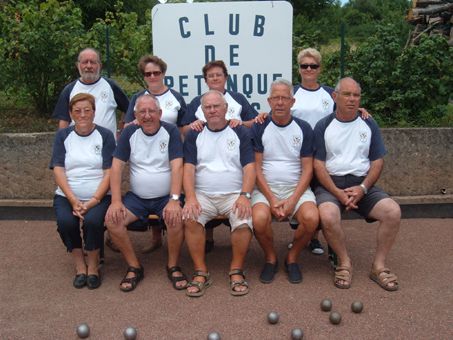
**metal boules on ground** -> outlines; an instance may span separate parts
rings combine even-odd
[[[332,307],[332,301],[329,299],[323,299],[321,302],[320,306],[322,311],[328,312],[326,311],[331,311]]]
[[[354,301],[351,305],[351,310],[355,313],[361,313],[363,309],[363,303],[359,301]]]
[[[270,324],[274,324],[278,323],[279,319],[279,314],[277,312],[273,311],[269,313],[267,317],[268,321]]]
[[[337,312],[336,313],[335,311],[330,313],[329,319],[331,323],[336,325],[340,323],[341,321],[341,314]]]
[[[217,332],[212,332],[208,334],[208,338],[206,339],[211,340],[221,340],[221,337],[219,333]]]
[[[79,338],[88,338],[90,334],[90,329],[88,325],[89,324],[83,323],[81,324],[79,324],[76,329],[76,332]]]
[[[303,337],[303,330],[300,328],[293,328],[291,332],[291,339],[294,340],[301,340]]]
[[[126,328],[123,333],[125,339],[128,340],[135,340],[137,336],[137,331],[134,327],[130,327],[130,326]]]

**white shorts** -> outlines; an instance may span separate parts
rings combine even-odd
[[[202,208],[202,212],[198,218],[197,222],[204,226],[208,222],[217,216],[221,215],[226,216],[229,220],[231,227],[231,233],[240,226],[247,225],[252,231],[252,217],[245,219],[240,219],[232,210],[233,205],[239,197],[239,193],[226,194],[222,194],[208,195],[200,191],[196,191],[196,196],[198,201]]]
[[[284,186],[270,186],[271,191],[275,195],[278,200],[283,200],[289,198],[294,192],[296,188],[296,185],[292,186],[282,185]],[[316,206],[316,197],[309,186],[302,195],[296,205],[290,217],[290,221],[303,203],[308,202],[313,202]],[[252,206],[258,203],[264,203],[270,207],[270,204],[264,194],[260,192],[256,187],[252,194]]]

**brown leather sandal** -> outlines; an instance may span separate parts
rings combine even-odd
[[[372,270],[369,276],[371,280],[372,280],[378,284],[379,286],[388,291],[394,291],[398,290],[399,286],[397,276],[393,273],[387,268],[381,268],[383,269],[376,270]]]

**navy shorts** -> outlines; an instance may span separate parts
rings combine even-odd
[[[129,191],[126,194],[123,199],[123,203],[126,208],[140,220],[144,222],[148,222],[148,215],[153,214],[158,215],[162,221],[162,217],[163,211],[169,200],[169,195],[164,196],[150,199],[144,199]]]
[[[368,219],[368,215],[376,204],[381,200],[385,198],[389,198],[389,195],[380,188],[376,186],[373,186],[368,189],[368,193],[357,203],[358,209],[354,210],[369,221],[375,221],[371,219]],[[330,202],[336,204],[342,213],[345,209],[345,206],[341,204],[339,200],[322,186],[320,185],[315,188],[315,194],[318,207],[321,203]],[[363,181],[365,177],[361,177],[350,175],[346,175],[344,176],[331,176],[334,183],[338,188],[343,189],[354,186],[360,185]]]

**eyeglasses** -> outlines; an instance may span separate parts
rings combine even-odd
[[[317,64],[301,64],[299,65],[301,69],[308,69],[309,67],[314,70],[318,69],[321,66]]]
[[[75,114],[79,115],[80,114],[83,112],[85,114],[89,114],[94,112],[94,110],[90,108],[86,108],[84,109],[76,109],[72,110],[72,113]]]
[[[348,98],[352,96],[354,99],[362,97],[360,93],[348,92],[339,92],[340,95],[344,97],[347,97]]]
[[[288,102],[292,100],[293,99],[292,97],[280,96],[276,96],[272,97],[269,97],[269,101],[270,100],[274,102],[280,102],[278,101]]]
[[[146,77],[150,77],[152,76],[157,77],[161,75],[162,73],[162,71],[153,71],[149,72],[144,72],[144,76]]]
[[[137,111],[137,115],[138,114],[143,116],[148,113],[148,114],[152,115],[150,114],[155,114],[159,112],[159,110],[151,109],[142,109],[144,110]]]
[[[224,75],[223,73],[210,73],[212,74],[207,74],[206,77],[210,79],[216,78],[216,77],[220,78],[225,76]]]

